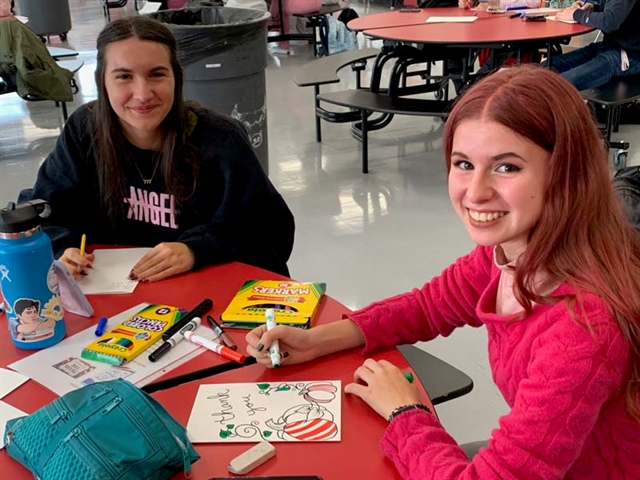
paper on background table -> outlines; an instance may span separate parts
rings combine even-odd
[[[26,413],[4,402],[0,401],[0,449],[4,448],[4,434],[6,427],[6,423],[10,420],[19,417],[27,415]]]
[[[102,249],[94,250],[95,259],[94,263],[87,276],[83,277],[78,283],[82,291],[85,295],[92,294],[105,294],[132,293],[139,282],[129,280],[128,276],[132,268],[142,256],[152,249],[148,248],[124,248],[122,249]]]
[[[124,378],[139,387],[149,384],[167,372],[183,364],[205,350],[201,347],[185,340],[181,341],[159,360],[154,363],[148,360],[148,355],[162,344],[161,339],[131,361],[119,366],[110,365],[81,358],[81,351],[96,339],[95,332],[95,325],[70,337],[55,345],[39,351],[8,366],[31,378],[59,395],[63,395],[73,390],[92,383],[120,378]],[[111,329],[149,304],[143,303],[110,318],[108,324]],[[211,330],[201,326],[195,332],[210,339]]]
[[[475,16],[432,16],[427,19],[424,23],[469,23],[474,22],[479,18]]]
[[[556,21],[569,24],[574,24],[578,23],[577,21],[573,20],[569,20],[559,19],[554,16],[551,15],[547,16],[546,17],[547,20]]]
[[[282,382],[215,384],[200,385],[187,427],[188,436],[193,443],[219,443],[258,442],[264,440],[271,442],[322,441],[341,441],[341,382],[336,380],[326,381],[304,381]]]
[[[530,15],[549,14],[556,13],[562,10],[562,8],[557,8],[543,7],[545,8],[541,8],[525,9],[521,10],[524,14],[528,16]]]
[[[19,373],[8,370],[0,367],[0,398],[2,398],[17,388],[29,379],[29,378]],[[0,437],[2,434],[0,431]]]

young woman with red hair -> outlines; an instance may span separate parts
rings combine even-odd
[[[380,445],[405,479],[527,479],[640,479],[640,237],[627,220],[612,190],[606,153],[596,125],[578,92],[558,74],[537,66],[504,70],[481,81],[459,99],[446,124],[444,143],[452,204],[478,247],[419,289],[372,304],[339,321],[307,330],[279,326],[267,332],[262,326],[247,334],[248,351],[266,366],[272,366],[266,350],[276,338],[287,355],[282,365],[304,362],[339,350],[361,346],[365,354],[377,348],[424,341],[466,325],[487,328],[491,373],[512,411],[501,419],[486,447],[472,454],[456,443],[434,416],[421,405],[417,390],[390,362],[368,359],[355,371],[355,382],[346,386],[344,392],[358,396],[390,422]]]

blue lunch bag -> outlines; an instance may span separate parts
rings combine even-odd
[[[7,453],[32,472],[35,477],[41,480],[155,480],[168,479],[182,470],[188,477],[192,463],[200,458],[188,439],[185,428],[175,421],[157,401],[126,380],[119,379],[91,384],[66,394],[28,416],[8,421],[4,437]]]

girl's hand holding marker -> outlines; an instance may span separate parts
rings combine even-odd
[[[275,369],[280,368],[280,353],[279,342],[276,338],[272,343],[269,349],[269,356],[272,364]],[[277,326],[274,309],[266,309],[265,313],[266,321],[266,327],[268,331],[272,329]]]

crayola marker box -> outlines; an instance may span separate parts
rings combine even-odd
[[[120,365],[133,359],[161,338],[162,334],[179,320],[183,312],[176,307],[155,304],[147,306],[128,318],[123,322],[87,346],[81,353],[81,358],[107,363],[113,365]]]

